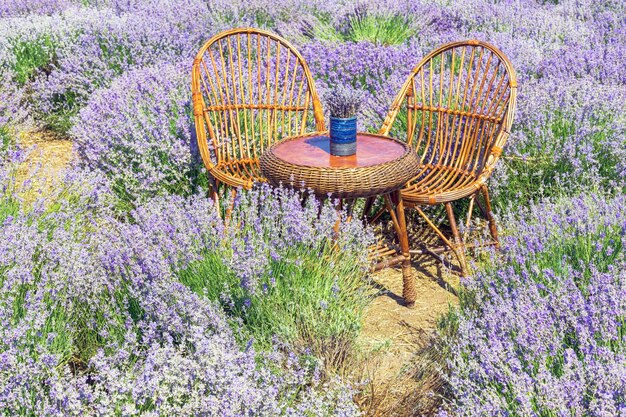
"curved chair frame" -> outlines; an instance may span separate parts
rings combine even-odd
[[[210,174],[212,198],[218,200],[218,186],[222,184],[232,187],[233,201],[237,187],[251,188],[255,182],[264,181],[258,166],[260,153],[283,137],[306,133],[307,115],[312,111],[317,132],[324,130],[323,112],[310,70],[301,54],[286,40],[267,31],[250,28],[238,28],[219,33],[213,37],[199,50],[192,67],[192,92],[194,116],[198,146],[204,163]]]
[[[486,184],[509,136],[516,104],[517,87],[516,74],[510,61],[499,49],[485,42],[473,40],[448,43],[429,53],[413,70],[397,95],[379,132],[383,135],[390,135],[395,122],[402,109],[406,107],[406,140],[418,153],[422,166],[415,176],[401,192],[406,207],[415,208],[446,246],[438,248],[426,248],[413,252],[437,254],[446,249],[454,250],[464,275],[468,273],[465,258],[465,244],[458,230],[451,202],[470,197],[467,225],[469,227],[475,202],[488,221],[494,245],[498,246],[497,230],[491,207]],[[450,241],[419,207],[444,203],[454,240]],[[483,197],[484,205],[476,198],[480,193]]]

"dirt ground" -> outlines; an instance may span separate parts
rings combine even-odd
[[[400,268],[387,268],[373,274],[372,278],[377,292],[364,317],[363,328],[358,341],[360,353],[361,377],[367,384],[361,406],[367,416],[412,416],[431,415],[440,407],[439,399],[444,389],[441,367],[443,361],[435,339],[437,320],[447,312],[450,306],[459,303],[455,292],[459,285],[459,277],[428,256],[416,256],[412,258],[413,274],[416,280],[417,298],[414,308],[408,309],[402,303],[402,273]]]
[[[31,179],[31,185],[24,188],[36,192],[34,193],[26,193],[23,197],[28,200],[41,190],[44,192],[49,191],[54,187],[55,181],[70,162],[72,158],[72,142],[66,138],[45,130],[33,130],[21,132],[19,136],[20,144],[28,153],[28,160],[18,169],[17,178],[19,184],[23,183],[26,179]]]
[[[410,309],[402,306],[402,273],[400,268],[388,268],[374,274],[373,279],[379,292],[367,310],[360,339],[363,350],[371,349],[381,362],[377,370],[376,378],[383,381],[393,378],[412,360],[415,352],[429,342],[433,335],[438,319],[447,312],[451,304],[457,304],[456,289],[460,279],[427,257],[421,257],[413,261],[413,273],[416,280],[417,296],[415,307]]]

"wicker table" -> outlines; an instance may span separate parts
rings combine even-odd
[[[324,131],[311,134],[288,138],[272,146],[260,159],[260,167],[263,174],[271,184],[292,184],[298,187],[303,185],[322,197],[330,195],[334,198],[345,199],[353,199],[366,197],[383,196],[391,216],[402,253],[403,297],[407,306],[412,307],[416,299],[415,284],[411,270],[408,238],[403,205],[400,189],[410,180],[419,167],[419,161],[413,149],[404,143],[388,137],[361,132],[357,136],[357,155],[345,157],[333,156],[329,154],[330,140]]]

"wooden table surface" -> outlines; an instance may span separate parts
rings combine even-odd
[[[313,167],[338,168],[355,168],[372,166],[396,160],[405,154],[406,148],[395,140],[360,132],[357,136],[357,151],[355,155],[349,156],[335,156],[330,154],[330,140],[328,136],[323,135],[310,137],[306,136],[283,142],[272,148],[275,156],[291,164]]]

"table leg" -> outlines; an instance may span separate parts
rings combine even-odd
[[[402,263],[403,285],[403,296],[405,304],[408,308],[414,307],[416,298],[415,280],[412,273],[410,258],[408,234],[407,229],[403,202],[400,191],[395,191],[385,198],[389,211],[391,215],[404,259]]]
[[[402,254],[405,259],[402,264],[403,280],[403,297],[408,308],[414,307],[416,299],[415,279],[413,276],[411,266],[408,235],[406,223],[404,205],[400,191],[398,191],[396,199],[397,203],[396,208],[399,227],[398,233]]]
[[[375,201],[376,197],[368,197],[365,202],[365,205],[363,211],[362,218],[364,222],[368,222],[369,220],[370,211],[371,211],[373,204]]]

